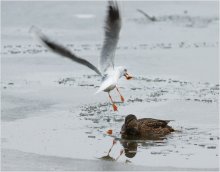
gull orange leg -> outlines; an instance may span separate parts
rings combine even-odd
[[[112,103],[113,109],[115,111],[117,111],[117,107],[113,101],[111,97],[109,91],[108,93],[109,97]]]
[[[122,102],[126,101],[124,99],[124,98],[119,91],[119,90],[116,86],[116,89],[120,96]]]
[[[115,159],[117,161],[124,152],[123,148],[120,152],[119,156]]]
[[[109,155],[113,147],[116,143],[115,139],[114,141],[113,139],[113,143],[110,149],[109,150],[108,155]]]

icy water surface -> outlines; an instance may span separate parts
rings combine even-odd
[[[14,6],[9,3],[4,3],[2,39],[2,76],[1,81],[2,99],[2,149],[16,150],[39,155],[61,157],[86,160],[109,161],[117,163],[149,167],[171,167],[192,169],[219,170],[219,102],[218,25],[219,21],[216,2],[206,2],[200,3],[190,2],[159,4],[151,2],[121,2],[123,23],[120,39],[116,54],[116,65],[126,65],[128,71],[134,78],[128,82],[124,78],[119,81],[119,88],[125,99],[124,103],[120,103],[120,98],[115,90],[111,94],[118,106],[118,112],[113,111],[106,93],[94,94],[98,88],[101,79],[90,70],[52,53],[42,46],[32,40],[28,32],[31,25],[38,25],[47,34],[80,56],[84,57],[96,65],[102,45],[102,38],[101,34],[105,13],[105,3],[88,3],[86,7],[82,2],[70,2],[66,3],[56,2],[36,3],[31,11],[27,2],[16,2]],[[169,123],[176,131],[160,140],[121,140],[120,131],[127,114],[134,114],[139,118],[154,118],[174,121]],[[152,23],[136,10],[141,9],[156,17],[156,21]],[[106,133],[110,128],[114,132],[110,135]],[[7,164],[15,164],[9,159]],[[117,143],[112,147],[113,139]],[[29,9],[29,17],[25,14]],[[44,16],[50,16],[48,21]],[[107,154],[112,146],[111,153]],[[62,15],[58,12],[63,10]]]
[[[98,103],[88,103],[92,100],[87,100],[88,96],[93,97],[91,90],[95,90],[99,81],[98,77],[94,75],[85,75],[81,77],[65,78],[60,80],[54,81],[53,86],[45,90],[41,88],[39,92],[40,96],[35,96],[33,88],[37,89],[41,84],[28,83],[25,85],[8,84],[4,83],[3,98],[4,102],[2,120],[10,122],[3,122],[3,146],[9,148],[46,155],[52,155],[84,159],[98,159],[114,161],[119,156],[121,149],[125,152],[119,157],[117,161],[139,165],[154,166],[169,166],[195,168],[210,168],[217,167],[218,161],[218,144],[219,140],[218,125],[218,97],[219,85],[207,83],[197,83],[168,79],[137,77],[129,84],[125,87],[120,88],[127,99],[125,103],[118,102],[119,112],[113,112],[112,108],[109,102],[105,101]],[[133,140],[135,141],[124,140],[120,138],[120,130],[126,115],[131,113],[136,114],[138,118],[145,117],[150,117],[162,119],[170,119],[174,120],[169,124],[178,131],[169,135],[162,140],[153,141],[151,140]],[[79,94],[82,102],[75,106],[74,94]],[[11,95],[11,92],[16,93],[21,87],[28,89],[20,95]],[[112,149],[109,156],[107,155],[114,139],[116,143]],[[46,100],[40,100],[47,92],[51,92]],[[113,130],[113,134],[108,136],[107,132],[110,128]],[[18,99],[17,107],[13,107],[13,102]],[[119,95],[114,95],[114,99],[119,99]],[[71,99],[68,95],[70,91],[72,95]],[[64,99],[68,99],[61,103],[57,103]],[[18,98],[22,94],[23,100]],[[107,95],[103,95],[107,100]],[[26,113],[26,116],[21,116]]]

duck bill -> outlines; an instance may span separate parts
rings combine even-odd
[[[124,76],[126,77],[127,81],[128,80],[132,79],[134,77],[131,76],[127,73],[126,72]]]

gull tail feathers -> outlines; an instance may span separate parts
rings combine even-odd
[[[97,94],[99,93],[105,89],[103,86],[98,87],[100,88],[94,93]]]
[[[110,85],[108,80],[105,81],[101,84],[99,88],[96,92],[95,94],[99,93],[99,92],[103,91],[107,88],[110,86],[108,85]]]
[[[97,94],[101,92],[102,91],[104,91],[99,88],[94,94]]]

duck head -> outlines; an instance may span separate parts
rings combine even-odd
[[[122,138],[133,138],[138,137],[139,133],[138,128],[137,119],[135,115],[129,114],[131,115],[126,116],[125,121],[125,122],[122,127],[121,129],[121,133],[120,131]]]

